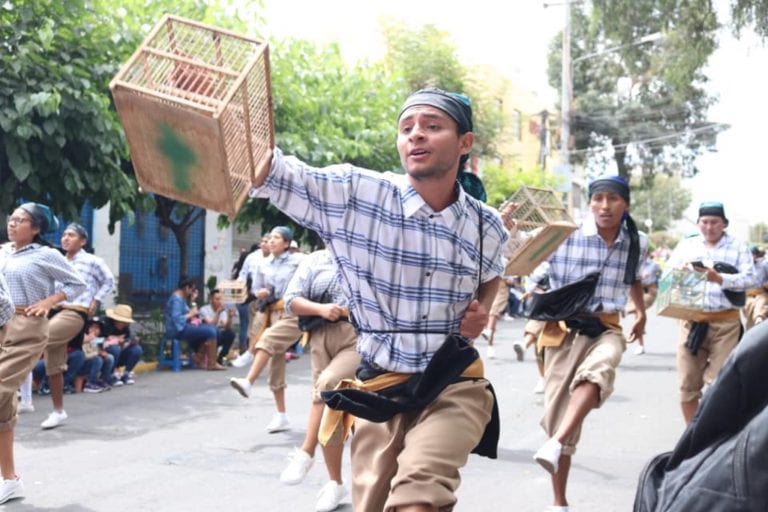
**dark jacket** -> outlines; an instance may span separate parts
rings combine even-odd
[[[659,455],[648,464],[641,475],[634,508],[634,512],[684,512],[704,510],[708,512],[746,512],[768,510],[768,379],[765,372],[768,367],[768,321],[749,330],[721,370],[715,382],[705,395],[694,418],[672,452]]]

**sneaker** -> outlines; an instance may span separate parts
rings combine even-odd
[[[520,341],[515,341],[513,344],[513,348],[514,350],[516,355],[517,361],[522,362],[524,359],[525,354],[525,350],[523,345]]]
[[[42,396],[50,395],[51,393],[49,386],[46,384],[39,387],[38,394]]]
[[[538,381],[533,390],[534,395],[535,394],[543,394],[545,391],[545,381],[543,377],[539,377]]]
[[[69,384],[65,384],[63,388],[63,393],[66,394],[73,394],[75,393],[75,389],[73,385]]]
[[[34,412],[35,409],[33,403],[30,403],[20,402],[17,407],[17,412],[20,413],[25,413]]]
[[[126,375],[123,375],[120,381],[121,382],[126,385],[131,385],[135,384],[135,378],[133,372],[130,373]]]
[[[489,359],[494,359],[495,357],[495,348],[492,346],[488,346],[486,350],[486,357]]]
[[[111,390],[112,387],[113,386],[103,380],[100,379],[96,381],[96,384],[102,387],[104,391],[108,391]]]
[[[294,448],[294,450],[290,453],[287,467],[280,473],[280,482],[290,485],[295,485],[300,483],[304,478],[312,466],[315,459],[302,449],[298,448]]]
[[[113,378],[111,385],[113,387],[120,387],[124,385],[125,383],[122,376],[118,378]]]
[[[51,412],[47,418],[41,424],[41,429],[52,429],[57,427],[64,423],[68,416],[64,410],[60,411],[55,411]]]
[[[321,490],[318,495],[318,499],[315,510],[317,512],[329,512],[337,509],[340,505],[342,500],[346,497],[347,493],[345,487],[335,481],[329,481]]]
[[[3,479],[0,485],[0,504],[4,503],[10,500],[24,497],[24,488],[22,480],[18,477],[14,479],[8,480]]]
[[[481,335],[484,339],[489,340],[491,336],[492,333],[490,329],[488,328],[486,328],[482,330]]]
[[[291,428],[290,422],[286,413],[275,413],[272,419],[267,426],[266,429],[268,433],[275,433],[288,430]]]
[[[644,346],[643,345],[639,345],[635,347],[634,352],[635,355],[643,355],[645,352]]]
[[[553,506],[549,506],[546,510],[546,512],[569,512],[569,507],[567,506],[559,506],[555,505]]]
[[[232,361],[232,366],[239,368],[244,367],[251,364],[254,358],[254,354],[249,351],[245,351]]]
[[[553,438],[551,438],[544,443],[539,449],[534,456],[534,460],[542,466],[547,471],[553,475],[557,472],[560,455],[562,450],[562,444]]]
[[[251,384],[246,378],[230,378],[229,382],[232,387],[240,393],[244,398],[249,398],[250,394]]]
[[[106,390],[105,389],[105,388],[97,383],[93,382],[95,383],[87,382],[83,388],[83,391],[87,393],[100,393]]]

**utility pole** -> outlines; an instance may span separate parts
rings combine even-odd
[[[571,84],[571,62],[570,51],[571,43],[570,39],[571,23],[571,11],[570,2],[566,1],[564,5],[565,16],[562,41],[561,96],[561,131],[560,148],[561,154],[560,163],[563,168],[563,173],[566,177],[570,176],[569,142],[570,136]]]
[[[547,167],[547,157],[549,150],[548,135],[548,118],[549,112],[545,109],[540,113],[541,119],[541,123],[539,132],[540,146],[539,164],[541,165],[542,171],[545,171]]]

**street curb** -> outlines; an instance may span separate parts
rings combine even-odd
[[[139,373],[146,373],[157,369],[157,362],[140,362],[135,366],[133,371],[138,374]]]

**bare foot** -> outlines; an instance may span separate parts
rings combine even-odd
[[[226,367],[221,365],[217,363],[216,363],[212,366],[208,366],[207,369],[209,371],[215,371],[222,370],[226,370]]]

